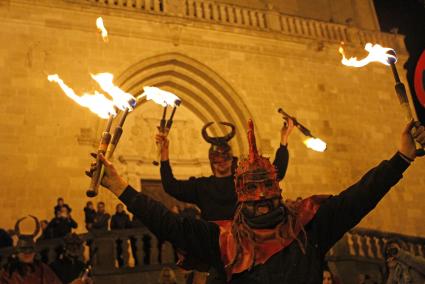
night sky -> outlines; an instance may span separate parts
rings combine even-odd
[[[425,121],[425,108],[419,104],[414,93],[413,78],[416,64],[421,54],[425,49],[425,0],[374,0],[376,11],[378,15],[378,19],[380,23],[381,31],[386,32],[391,32],[394,28],[398,28],[398,33],[406,36],[405,40],[406,46],[410,56],[404,67],[407,69],[407,80],[409,84],[409,88],[414,96],[416,109],[419,117],[423,124]]]

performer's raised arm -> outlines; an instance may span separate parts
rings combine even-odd
[[[197,192],[198,188],[198,183],[193,180],[179,180],[174,177],[170,163],[169,158],[169,141],[167,136],[168,132],[159,132],[156,136],[156,140],[157,144],[161,146],[161,160],[160,167],[161,181],[164,189],[166,193],[177,199],[181,201],[195,204],[199,203]]]
[[[319,209],[311,225],[317,227],[318,231],[318,238],[319,245],[324,253],[349,230],[359,223],[369,212],[373,210],[378,203],[384,196],[402,177],[403,173],[416,158],[415,149],[414,136],[418,142],[425,144],[425,136],[424,127],[420,126],[411,137],[410,131],[413,126],[413,122],[407,125],[402,134],[400,144],[398,151],[391,159],[383,161],[376,167],[367,172],[360,180],[338,195],[330,197]]]
[[[217,240],[209,240],[218,235],[218,226],[212,223],[192,218],[187,218],[181,217],[167,209],[164,205],[131,187],[117,172],[113,165],[102,154],[99,159],[105,166],[105,176],[102,180],[102,185],[107,188],[113,193],[126,205],[128,210],[138,218],[152,232],[159,238],[170,242],[175,246],[184,252],[190,252],[190,255],[199,259],[204,263],[208,264],[212,260],[217,259],[218,256],[211,255],[210,252],[218,250]],[[212,247],[215,243],[217,247]]]
[[[285,177],[288,166],[289,161],[288,142],[289,135],[290,135],[294,127],[294,125],[293,120],[289,118],[286,122],[285,120],[284,123],[282,127],[280,132],[281,136],[280,141],[280,145],[277,151],[276,150],[275,158],[273,163],[277,170],[277,180],[280,181]]]

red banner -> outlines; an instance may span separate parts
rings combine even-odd
[[[425,108],[425,51],[423,51],[419,59],[415,70],[414,79],[414,86],[416,95],[420,104]]]

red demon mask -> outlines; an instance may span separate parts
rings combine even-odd
[[[270,163],[269,158],[262,157],[258,152],[255,138],[253,121],[249,119],[248,127],[249,155],[247,159],[242,160],[239,164],[235,174],[235,178],[236,190],[239,202],[254,201],[279,197],[281,197],[281,190],[277,181],[276,170],[274,166]]]

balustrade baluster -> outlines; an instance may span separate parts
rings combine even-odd
[[[211,3],[208,1],[204,1],[204,15],[205,19],[209,21],[213,19],[212,14]]]
[[[242,13],[243,17],[242,16],[243,21],[243,25],[248,26],[250,25],[250,20],[249,16],[248,11],[247,9],[242,9]]]
[[[219,5],[219,9],[220,21],[223,22],[228,22],[228,20],[225,6],[222,4]]]
[[[194,17],[194,1],[192,0],[187,0],[187,16],[192,17]]]
[[[425,246],[421,244],[417,244],[418,255],[422,257],[425,257]]]
[[[358,255],[363,257],[365,256],[364,245],[364,239],[361,235],[357,235],[357,238],[356,238],[358,245]]]
[[[291,32],[290,31],[290,28],[288,22],[288,18],[284,16],[281,16],[280,19],[281,26],[282,30],[282,32],[287,33]]]
[[[217,3],[212,3],[212,17],[214,21],[219,21],[220,17],[219,12],[219,8]]]
[[[352,233],[347,233],[347,243],[349,254],[349,255],[353,256],[357,255],[356,250],[356,246],[354,241],[353,238],[354,237]]]
[[[366,248],[367,254],[368,257],[371,258],[375,258],[375,255],[372,247],[371,238],[371,237],[366,235],[364,236]]]
[[[250,10],[249,13],[251,21],[253,27],[257,27],[258,26],[257,13],[254,11]]]
[[[228,15],[229,19],[229,23],[233,24],[235,23],[235,19],[234,8],[231,6],[226,6],[226,8]]]
[[[265,14],[262,12],[258,12],[258,24],[259,28],[263,29],[267,28],[267,26],[265,18]]]
[[[160,0],[153,0],[153,10],[156,12],[161,12],[161,5]]]
[[[242,13],[242,12],[240,8],[239,7],[235,7],[235,23],[239,25],[242,25],[243,23],[242,16],[243,18]]]
[[[373,237],[375,245],[376,251],[376,258],[381,259],[383,258],[382,243],[381,239],[378,237]]]
[[[193,2],[195,3],[196,11],[195,9],[196,13],[196,18],[202,19],[204,18],[203,7],[203,2],[202,2],[198,0],[198,1]]]

